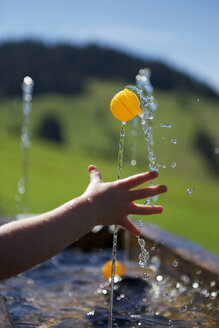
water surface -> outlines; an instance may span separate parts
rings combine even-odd
[[[38,327],[45,328],[50,327],[63,328],[108,327],[109,292],[110,288],[109,283],[104,282],[101,272],[102,265],[111,258],[111,249],[92,252],[84,252],[74,248],[66,250],[47,262],[18,276],[0,283],[0,293],[4,298],[16,327]],[[219,304],[213,281],[209,283],[209,287],[201,287],[198,281],[192,282],[185,274],[178,281],[164,274],[160,268],[158,257],[152,257],[148,263],[148,268],[143,270],[139,268],[138,263],[129,262],[128,276],[115,283],[113,315],[113,327],[219,327],[218,308]],[[119,250],[118,255],[119,260],[123,260],[123,255]],[[148,279],[144,279],[146,271]]]

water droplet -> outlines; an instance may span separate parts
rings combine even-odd
[[[21,194],[25,194],[26,189],[25,188],[24,186],[19,186],[18,188],[18,192]]]
[[[217,292],[215,291],[214,290],[211,294],[211,299],[213,299],[217,297]]]
[[[144,248],[140,254],[139,253],[139,258],[140,262],[147,262],[147,261],[149,258],[149,254]]]
[[[139,265],[141,268],[145,268],[147,266],[147,262],[149,258],[149,254],[145,248],[144,248],[146,243],[144,239],[138,238],[138,242],[141,248],[141,253],[139,255]]]
[[[174,144],[177,144],[177,140],[178,139],[174,138],[170,141]]]
[[[161,127],[168,128],[172,128],[172,125],[170,124],[161,123],[160,126]]]
[[[178,263],[179,264],[177,260],[175,258],[172,263],[172,264],[174,267],[178,267]]]
[[[22,200],[21,196],[20,195],[16,195],[15,198],[16,201],[19,202]]]
[[[201,99],[197,98],[197,102],[201,101],[199,100]]]
[[[201,294],[205,296],[205,297],[209,297],[210,294],[207,289],[202,289],[201,292]]]
[[[148,273],[144,273],[143,276],[143,280],[147,281],[149,277],[149,274]]]
[[[158,282],[161,282],[163,280],[163,276],[162,275],[158,275],[156,278]]]
[[[194,282],[192,285],[193,288],[195,289],[199,287],[199,283],[198,282]]]
[[[182,286],[181,285],[178,281],[176,284],[176,288],[178,289]]]
[[[142,248],[145,247],[145,240],[140,238],[138,238],[138,242],[141,248],[142,246]]]
[[[140,229],[143,229],[143,221],[141,220],[139,220]]]
[[[169,327],[172,328],[174,327],[172,320],[169,320],[168,323]]]
[[[130,318],[141,318],[141,315],[139,314],[130,314]]]
[[[188,196],[189,195],[193,193],[194,189],[195,188],[188,188],[187,191]]]
[[[189,283],[190,281],[189,277],[186,275],[182,275],[181,278],[182,281],[186,283]]]
[[[181,312],[185,313],[187,310],[187,305],[183,305],[181,308]]]
[[[219,152],[219,147],[214,149],[215,154],[217,154],[218,156]]]
[[[23,81],[23,83],[28,84],[26,85],[31,85],[33,82],[34,81],[30,78],[32,77],[26,76]]]
[[[210,286],[213,287],[217,284],[216,283],[215,281],[211,281]]]
[[[171,167],[174,168],[176,167],[176,162],[172,162]]]
[[[206,306],[209,311],[212,309],[212,304],[210,303],[209,302]]]
[[[162,168],[166,168],[166,167],[165,163],[163,166],[162,164]]]
[[[153,163],[151,164],[149,164],[149,169],[152,171],[158,171],[158,167],[157,164]]]
[[[149,307],[148,309],[148,313],[151,315],[153,315],[154,314],[154,310],[153,309]]]
[[[147,264],[147,263],[143,261],[139,261],[139,265],[141,268],[145,268]]]
[[[137,160],[131,160],[131,165],[134,166],[135,166],[137,162],[135,161]]]
[[[28,95],[24,95],[24,100],[27,102],[31,102],[32,100],[32,95],[26,94]]]

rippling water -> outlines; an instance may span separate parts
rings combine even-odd
[[[101,272],[102,265],[111,258],[111,250],[102,250],[94,252],[84,252],[74,249],[68,249],[49,261],[23,274],[0,283],[0,293],[4,298],[16,327],[38,327],[45,328],[49,327],[64,328],[107,327],[108,323],[109,289],[109,283],[104,281]],[[162,273],[159,266],[159,259],[154,257],[149,262],[147,271],[148,277],[146,282],[143,278],[143,272],[135,263],[129,263],[129,274],[115,284],[113,317],[114,322],[113,327],[214,327],[219,327],[217,290],[215,291],[214,282],[209,282],[209,287],[201,287],[198,281],[192,281],[184,274],[178,281]],[[123,258],[123,254],[119,252],[118,257],[119,261]]]

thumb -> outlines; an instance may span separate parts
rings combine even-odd
[[[91,164],[88,168],[88,170],[90,177],[90,182],[93,183],[102,182],[102,177],[100,172],[96,166],[92,165]]]

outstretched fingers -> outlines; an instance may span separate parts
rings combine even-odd
[[[129,189],[131,189],[138,186],[139,185],[144,183],[157,177],[158,176],[158,172],[156,171],[151,171],[143,173],[142,173],[120,180],[119,183],[120,186]]]
[[[139,189],[135,190],[129,191],[129,199],[132,201],[139,200],[137,199],[142,199],[150,197],[163,193],[167,191],[167,189],[166,185],[157,185],[159,186],[155,186],[144,188]]]
[[[128,215],[121,224],[122,227],[124,228],[133,235],[137,237],[140,236],[141,232],[140,231],[131,221],[128,217]]]
[[[159,205],[155,206],[142,205],[138,204],[132,203],[129,208],[128,213],[129,214],[146,215],[155,214],[159,214],[163,212],[163,207]]]

